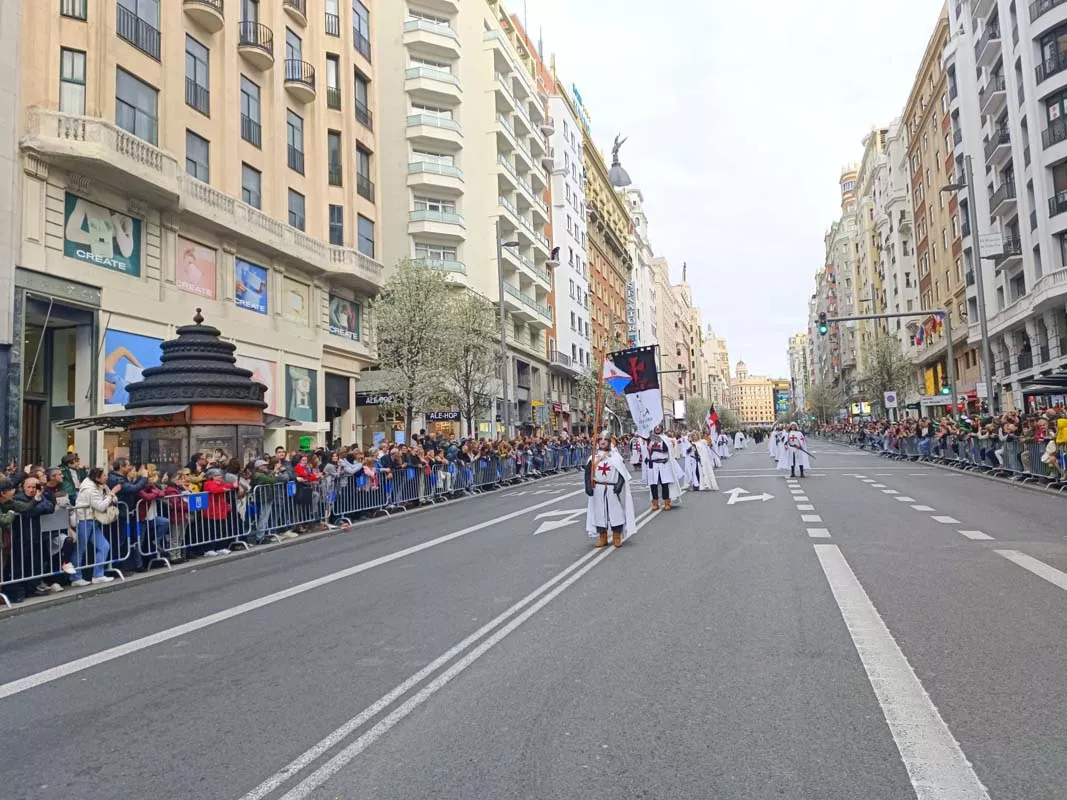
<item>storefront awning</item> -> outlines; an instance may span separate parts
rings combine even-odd
[[[189,406],[185,404],[144,407],[135,409],[119,409],[89,417],[75,418],[56,423],[59,428],[92,429],[123,428],[134,422],[165,418],[186,411]]]

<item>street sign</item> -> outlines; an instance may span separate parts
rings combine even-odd
[[[758,501],[765,502],[770,499],[773,499],[773,495],[766,493],[758,495],[750,495],[747,491],[742,488],[734,488],[724,493],[730,496],[727,505],[733,505],[737,503],[753,501]],[[749,495],[747,496],[739,496],[741,495]]]
[[[979,250],[983,258],[999,255],[1003,255],[1004,243],[1004,238],[1003,234],[995,233],[979,234]]]
[[[886,409],[896,409],[898,406],[897,393],[893,391],[888,391],[884,393],[884,405]]]
[[[536,515],[535,520],[547,517],[562,517],[562,519],[548,519],[542,523],[532,534],[537,535],[573,524],[581,517],[587,514],[587,508],[566,511],[560,510],[546,512]]]

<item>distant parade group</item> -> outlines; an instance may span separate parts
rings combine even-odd
[[[651,495],[650,512],[669,511],[677,505],[684,486],[697,492],[718,491],[715,471],[731,456],[730,447],[744,451],[752,440],[758,444],[766,437],[770,456],[780,471],[788,470],[791,477],[805,477],[810,468],[810,456],[804,434],[795,422],[788,425],[776,425],[770,430],[755,430],[751,437],[741,430],[732,437],[714,426],[692,432],[665,431],[662,425],[656,425],[647,438],[636,434],[623,438],[623,444],[629,446],[629,465],[619,448],[619,439],[603,431],[585,472],[585,489],[588,497],[586,530],[599,549],[610,544],[617,548],[637,530],[631,486],[631,469],[638,470]]]

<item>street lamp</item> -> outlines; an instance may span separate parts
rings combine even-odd
[[[510,405],[508,394],[508,378],[509,366],[507,350],[507,338],[505,304],[505,286],[502,256],[504,247],[512,248],[520,245],[518,241],[503,242],[499,215],[495,222],[496,242],[496,253],[498,273],[498,280],[501,360],[502,401],[503,407],[501,416],[504,428],[504,437],[509,435],[511,422]]]
[[[987,401],[990,414],[996,414],[995,398],[993,391],[993,377],[991,349],[989,340],[987,315],[977,213],[974,191],[974,185],[971,158],[968,154],[965,158],[965,171],[964,182],[950,183],[941,188],[940,192],[954,192],[966,188],[968,195],[968,207],[971,232],[980,332],[982,343],[982,368]],[[957,399],[953,396],[953,408]],[[954,371],[954,365],[950,365],[950,370]]]

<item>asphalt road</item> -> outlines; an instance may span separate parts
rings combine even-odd
[[[679,508],[649,515],[645,489],[634,488],[641,530],[619,550],[594,551],[583,529],[585,499],[576,474],[525,485],[214,567],[0,620],[0,728],[4,799],[73,798],[408,800],[771,798],[838,800],[1060,800],[1067,796],[1067,541],[1067,500],[925,466],[896,462],[813,440],[814,474],[790,485],[759,445],[735,454],[717,475],[721,492],[685,495]]]

